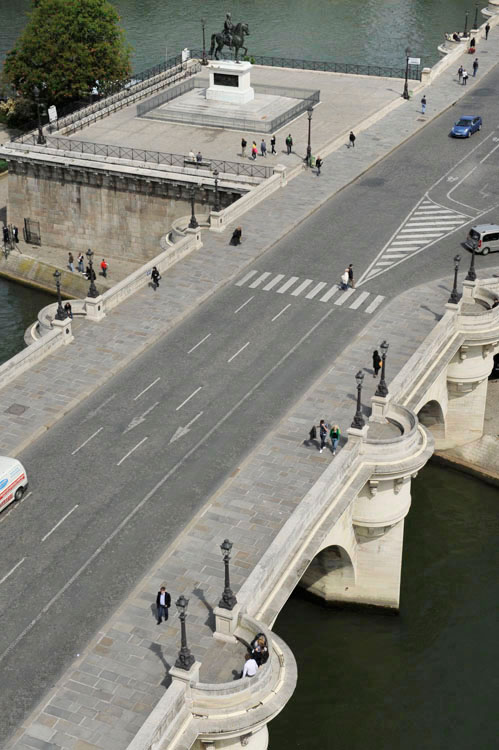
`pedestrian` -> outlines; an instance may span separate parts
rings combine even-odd
[[[80,252],[78,256],[78,270],[80,273],[84,273],[84,258],[83,253]]]
[[[473,77],[476,77],[476,75],[479,65],[478,59],[476,57],[475,60],[473,62]]]
[[[376,378],[382,365],[382,363],[381,358],[377,349],[376,348],[373,352],[372,356],[373,374],[373,378]]]
[[[156,601],[157,619],[157,625],[161,624],[163,617],[166,623],[168,619],[168,609],[171,604],[171,596],[163,585],[157,595]]]
[[[241,142],[241,155],[244,159],[246,155],[247,140],[244,137],[242,137]]]
[[[341,433],[338,425],[334,424],[330,431],[330,436],[332,448],[333,455],[336,455],[336,451],[340,438]]]
[[[490,30],[490,23],[489,25],[488,21],[485,27],[485,37],[487,41],[488,39],[489,32]]]
[[[71,319],[73,319],[72,308],[70,303],[68,302],[66,302],[65,306],[64,304],[64,309],[66,312],[67,316]]]
[[[276,142],[276,138],[275,134],[273,135],[272,135],[270,143],[271,145],[271,154],[275,154],[277,153],[275,148]]]
[[[102,261],[100,265],[101,271],[102,276],[105,278],[107,277],[108,264],[106,263],[105,259],[102,259]]]
[[[346,269],[348,273],[349,283],[352,289],[355,289],[354,275],[353,272],[353,265],[349,264],[348,268]]]
[[[351,147],[353,148],[355,145],[356,136],[354,134],[352,130],[349,135],[349,142]]]
[[[189,152],[189,153],[188,157],[190,161],[195,161],[196,159],[196,157],[192,149]]]
[[[258,672],[258,667],[257,663],[250,653],[246,653],[245,658],[245,662],[241,678],[247,677],[250,678],[254,676]]]
[[[159,286],[159,281],[161,280],[161,276],[156,266],[154,266],[151,273],[151,277],[153,285],[154,290],[156,290]]]
[[[314,442],[316,440],[317,434],[317,430],[315,424],[311,427],[311,428],[309,432],[309,440],[310,442]]]
[[[255,140],[254,142],[253,140],[251,152],[252,150],[252,156],[253,160],[256,160],[258,152],[258,150]]]
[[[322,420],[321,418],[319,427],[320,441],[320,448],[319,452],[322,453],[326,443],[328,434],[327,427],[323,418]]]
[[[464,68],[462,75],[462,81],[463,85],[467,85],[468,74],[466,70]]]
[[[470,41],[469,48],[470,49],[474,51],[476,47],[476,40],[474,36]]]
[[[3,240],[4,244],[8,244],[10,241],[9,231],[8,226],[4,224],[3,227]]]
[[[316,159],[317,176],[320,176],[322,164],[323,164],[323,161],[319,155]]]
[[[234,230],[230,241],[230,245],[236,246],[241,244],[242,229],[240,226],[235,228],[235,230]]]
[[[196,155],[196,161],[199,163],[201,163],[203,158],[201,153],[199,150],[198,153]]]
[[[266,157],[267,153],[267,147],[266,143],[264,139],[262,139],[260,146],[260,148],[261,156]]]
[[[68,254],[68,266],[69,270],[73,272],[74,270],[74,258],[72,253],[70,251]]]
[[[422,112],[423,116],[425,114],[427,102],[426,97],[424,94],[421,101]]]
[[[266,663],[269,657],[266,636],[262,633],[258,633],[253,640],[250,645],[251,649],[251,655],[254,659],[259,667]]]
[[[287,155],[290,155],[292,152],[293,140],[291,134],[288,134],[288,135],[285,140],[285,142],[287,150]]]
[[[345,270],[341,276],[341,281],[340,286],[342,290],[347,290],[348,288],[349,280],[349,276],[348,269],[345,269]]]
[[[458,81],[461,85],[462,81],[462,78],[464,70],[463,66],[461,64],[457,72],[458,77]]]
[[[15,243],[19,243],[19,234],[18,227],[14,225],[12,228],[13,238]]]

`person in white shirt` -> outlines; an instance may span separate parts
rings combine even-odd
[[[247,677],[253,677],[256,673],[258,669],[257,663],[250,653],[245,654],[245,662],[242,674],[242,678]]]

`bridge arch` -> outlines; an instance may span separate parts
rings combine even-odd
[[[342,601],[345,597],[345,593],[355,586],[355,567],[349,553],[343,546],[336,544],[331,544],[318,552],[303,575],[300,584],[302,588],[326,601]]]
[[[433,399],[425,404],[419,411],[417,416],[421,424],[431,431],[433,437],[437,440],[444,440],[446,435],[445,422],[444,414],[440,404],[437,400]]]

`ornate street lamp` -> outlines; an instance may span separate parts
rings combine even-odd
[[[195,187],[193,184],[190,188],[191,213],[191,218],[189,224],[189,228],[194,229],[198,228],[199,225],[196,219],[195,212]]]
[[[213,172],[215,189],[215,195],[214,210],[215,212],[219,212],[221,210],[219,194],[218,187],[218,180],[219,172],[216,168]]]
[[[93,270],[93,264],[92,259],[94,254],[92,250],[89,248],[86,253],[88,261],[87,266],[89,271],[90,277],[90,283],[89,290],[87,296],[91,298],[95,298],[99,296],[99,293],[95,285],[94,280],[95,273]]]
[[[457,304],[459,300],[459,296],[457,290],[457,280],[459,265],[461,258],[459,254],[454,257],[454,282],[452,290],[449,298],[447,303]]]
[[[465,24],[463,34],[464,38],[465,37],[467,33],[468,19],[469,11],[466,11],[465,14]]]
[[[475,262],[475,247],[473,247],[472,250],[472,255],[470,263],[470,265],[467,276],[466,275],[466,280],[471,281],[476,281]]]
[[[362,414],[361,401],[361,397],[362,385],[364,376],[363,372],[359,370],[355,376],[357,384],[357,407],[355,415],[351,425],[352,428],[361,429],[365,426],[365,421]]]
[[[181,627],[181,647],[179,651],[178,657],[175,663],[175,667],[188,671],[191,668],[195,661],[195,657],[191,653],[187,644],[186,627],[185,623],[186,619],[186,612],[189,600],[182,595],[181,595],[176,602],[176,606],[178,610]]]
[[[39,101],[40,93],[40,89],[35,85],[33,89],[37,112],[38,132],[37,143],[41,145],[46,144],[46,139],[43,133],[43,130],[41,122],[41,117],[40,108],[41,106]]]
[[[225,570],[225,585],[222,597],[219,603],[219,607],[230,610],[237,604],[237,599],[230,586],[230,575],[229,568],[230,554],[233,544],[226,538],[220,546],[223,558]]]
[[[385,339],[381,344],[380,347],[382,351],[382,362],[381,377],[377,389],[375,393],[376,396],[386,397],[388,394],[388,389],[386,384],[385,375],[386,361],[386,357],[389,346]]]
[[[67,313],[62,306],[61,295],[60,283],[61,273],[57,268],[53,275],[55,279],[56,286],[58,299],[58,305],[56,314],[55,319],[62,321],[67,318]]]
[[[478,29],[478,3],[475,3],[475,15],[473,28],[476,30]]]
[[[312,155],[311,146],[311,124],[313,112],[313,107],[311,104],[307,107],[308,125],[308,139],[306,157],[305,161],[310,168],[311,165],[311,153]]]
[[[203,43],[202,58],[201,64],[204,65],[208,65],[208,61],[206,53],[205,36],[205,31],[206,21],[203,17],[201,20],[202,30]]]
[[[409,62],[409,57],[411,53],[411,49],[408,47],[406,47],[405,52],[406,60],[405,75],[405,79],[403,95],[403,99],[409,100],[408,82]]]

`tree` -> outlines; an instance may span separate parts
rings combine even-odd
[[[40,98],[48,104],[64,105],[82,98],[96,86],[103,95],[130,76],[130,46],[125,42],[124,33],[119,24],[119,16],[107,0],[34,0],[27,25],[13,48],[7,55],[4,66],[4,76],[24,98],[33,99],[33,86],[37,86],[40,91]]]

